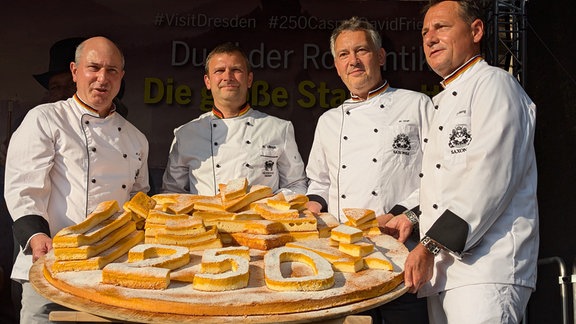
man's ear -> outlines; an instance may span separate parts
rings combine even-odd
[[[76,82],[76,77],[77,69],[76,64],[74,61],[70,63],[70,69],[73,79],[74,82]]]
[[[204,81],[205,85],[208,90],[212,90],[210,88],[210,80],[208,76],[209,75],[204,75]]]
[[[248,88],[251,88],[253,80],[253,72],[249,72],[248,79]]]
[[[479,44],[480,43],[483,36],[484,28],[484,24],[482,20],[480,19],[476,19],[471,25],[472,34],[474,42],[475,43]]]
[[[383,47],[378,50],[378,59],[380,66],[384,66],[386,62],[386,52]]]

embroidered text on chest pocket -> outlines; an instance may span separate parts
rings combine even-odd
[[[396,158],[402,162],[407,165],[411,164],[415,159],[417,155],[420,150],[420,144],[418,132],[418,128],[413,125],[399,125],[397,126],[393,126],[391,134],[393,135],[392,142],[392,152]]]
[[[280,146],[275,144],[264,144],[261,148],[259,156],[255,156],[252,163],[256,169],[260,170],[260,171],[264,177],[271,177],[275,175],[277,171],[277,163],[280,153]]]

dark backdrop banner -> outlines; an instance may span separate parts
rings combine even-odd
[[[211,95],[205,88],[203,80],[205,56],[215,46],[226,41],[237,43],[247,51],[255,73],[249,100],[254,108],[293,122],[301,154],[306,162],[312,141],[317,119],[327,109],[338,106],[349,95],[336,73],[329,47],[329,35],[341,20],[355,16],[366,17],[381,33],[388,60],[383,73],[392,85],[432,94],[438,92],[438,78],[427,68],[421,45],[421,1],[265,0],[143,1],[83,1],[81,6],[75,1],[27,1],[16,4],[3,4],[4,9],[0,11],[1,69],[0,106],[1,126],[7,128],[8,109],[13,110],[12,118],[16,119],[39,102],[45,91],[31,76],[47,70],[50,46],[56,41],[65,37],[105,35],[122,47],[126,57],[126,89],[123,100],[129,110],[128,119],[146,134],[150,143],[150,168],[161,168],[165,166],[174,128],[198,116],[212,107]],[[4,139],[8,132],[3,130],[0,135]]]

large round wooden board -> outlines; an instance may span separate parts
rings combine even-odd
[[[408,252],[404,245],[386,235],[373,238],[375,245],[391,259],[395,266],[394,271],[372,270],[364,270],[357,273],[349,273],[335,272],[335,286],[327,290],[306,292],[280,292],[269,290],[264,282],[262,257],[253,257],[250,263],[250,282],[248,288],[222,292],[203,292],[192,289],[191,283],[172,282],[167,290],[154,290],[132,289],[101,284],[101,270],[76,272],[53,273],[49,272],[50,254],[35,263],[30,271],[30,280],[38,292],[53,301],[68,307],[102,316],[128,321],[143,322],[164,322],[171,323],[194,322],[200,320],[217,323],[247,320],[254,322],[296,322],[335,318],[363,311],[391,301],[408,291],[402,284],[403,274],[402,268]]]

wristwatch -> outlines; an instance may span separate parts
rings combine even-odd
[[[424,236],[421,240],[420,242],[423,246],[427,248],[427,250],[435,256],[439,254],[442,249],[440,245],[435,241],[429,237],[428,236]]]
[[[410,221],[411,222],[413,226],[417,225],[419,221],[418,217],[414,211],[410,210],[406,210],[404,213]]]

